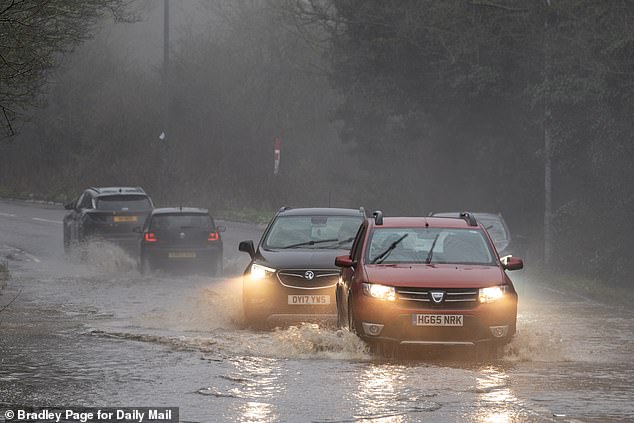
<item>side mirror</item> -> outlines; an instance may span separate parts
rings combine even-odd
[[[142,228],[139,226],[132,228],[132,230],[133,232],[141,234],[142,232]]]
[[[506,256],[501,259],[504,269],[512,271],[513,270],[518,270],[523,269],[523,263],[522,259],[511,256]]]
[[[337,256],[335,259],[335,266],[343,268],[349,268],[354,266],[353,262],[351,257],[347,255],[343,255],[341,256]]]
[[[255,249],[254,244],[252,240],[247,240],[249,241],[243,241],[239,243],[238,251],[245,252],[249,254],[251,258],[255,258]]]
[[[216,225],[216,230],[220,233],[225,232],[227,228],[226,227],[225,225],[218,225],[217,227]]]
[[[74,202],[71,202],[64,204],[64,208],[67,210],[71,210],[75,209],[75,204]]]

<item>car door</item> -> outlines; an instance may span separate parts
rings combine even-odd
[[[78,222],[78,213],[79,205],[82,200],[86,194],[84,191],[73,203],[73,208],[65,215],[63,220],[64,222],[65,230],[68,236],[70,241],[73,242],[78,240],[78,232],[77,228]]]
[[[73,213],[72,218],[73,222],[74,236],[76,240],[81,241],[82,231],[82,225],[85,218],[85,210],[93,208],[93,197],[91,191],[85,191],[82,195],[78,200],[77,205]]]
[[[341,303],[342,316],[347,316],[348,310],[348,300],[352,284],[358,265],[351,267],[342,269],[341,280],[338,299]],[[354,262],[359,263],[366,233],[367,226],[365,223],[361,225],[351,248],[350,256]]]

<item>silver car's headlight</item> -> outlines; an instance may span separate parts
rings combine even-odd
[[[254,263],[251,266],[251,270],[250,274],[251,280],[260,280],[271,277],[276,273],[276,269]]]
[[[479,303],[491,303],[500,300],[504,297],[508,290],[508,285],[500,285],[498,286],[493,286],[479,289]]]
[[[387,286],[379,284],[369,283],[362,283],[363,294],[382,300],[389,301],[395,301],[396,297],[395,288],[391,286]]]

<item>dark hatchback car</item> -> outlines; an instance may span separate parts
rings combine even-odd
[[[153,208],[152,199],[139,187],[110,187],[96,188],[92,187],[87,189],[74,201],[64,206],[69,211],[63,219],[63,235],[64,249],[68,252],[71,246],[92,240],[104,240],[118,245],[129,252],[136,253],[139,235],[133,232],[133,228],[143,225],[147,217]]]
[[[257,248],[252,241],[242,241],[238,250],[249,253],[251,260],[244,273],[243,282],[243,303],[245,316],[248,324],[257,325],[274,322],[334,320],[336,315],[335,287],[339,279],[340,272],[334,263],[335,257],[348,251],[357,232],[365,216],[363,209],[321,208],[284,208],[279,210],[265,230]]]
[[[183,207],[181,208],[160,208],[154,209],[148,218],[143,228],[137,227],[136,231],[142,234],[140,243],[139,258],[139,269],[141,273],[160,268],[164,269],[201,270],[216,275],[222,273],[223,245],[220,233],[227,229],[222,225],[216,225],[207,209]]]

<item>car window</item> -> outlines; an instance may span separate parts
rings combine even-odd
[[[81,209],[91,209],[93,208],[92,197],[88,191],[87,191],[82,194],[77,203],[77,207]]]
[[[139,195],[110,195],[108,196],[101,196],[97,198],[97,209],[103,210],[122,211],[148,211],[152,209],[151,204],[147,196]]]
[[[156,230],[183,229],[191,228],[193,229],[200,228],[208,228],[213,227],[213,222],[210,216],[206,214],[182,214],[158,214],[153,216],[151,224],[151,229]]]
[[[269,249],[287,248],[342,249],[350,249],[355,236],[362,221],[361,217],[351,216],[279,216],[272,225],[263,243],[263,247]]]
[[[386,251],[396,241],[403,238],[381,263],[385,264],[394,263],[426,263],[429,259],[429,263],[476,264],[494,265],[495,261],[490,245],[484,233],[479,229],[435,228],[374,228],[366,250],[365,261],[369,263]]]
[[[509,244],[509,235],[505,226],[501,220],[497,218],[491,217],[484,217],[476,215],[477,220],[486,228],[497,250],[500,251],[504,250]]]

